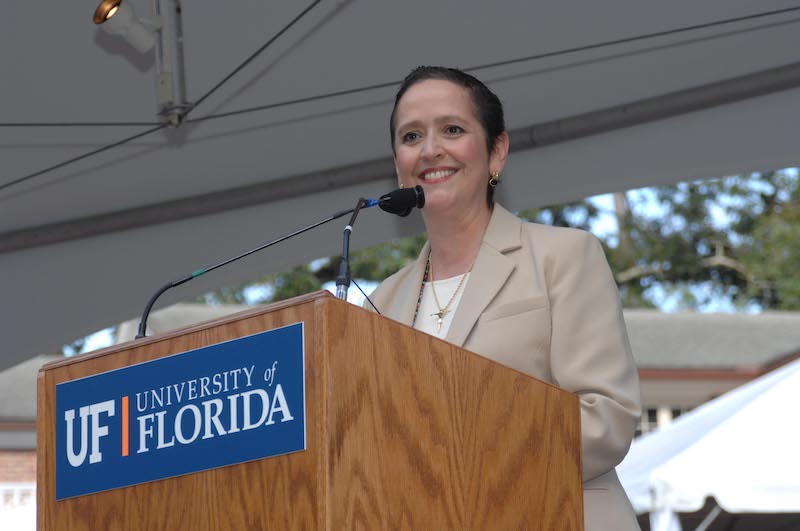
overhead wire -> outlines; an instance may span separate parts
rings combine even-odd
[[[197,100],[189,110],[187,114],[199,105],[223,85],[244,68],[279,38],[295,24],[323,0],[315,0],[271,38],[254,52],[229,74]]]
[[[0,127],[46,127],[50,128],[59,127],[122,127],[145,126],[152,126],[159,125],[163,122],[149,121],[151,122],[6,122],[0,123]]]
[[[154,127],[91,151],[59,163],[23,176],[5,183],[0,184],[0,191],[37,177],[44,174],[117,147],[165,128],[170,124],[162,123]],[[310,4],[265,43],[249,56],[236,68],[215,85],[196,101],[184,116],[188,114],[263,52],[282,35],[323,0],[315,0]]]
[[[598,48],[624,44],[641,40],[661,37],[723,25],[766,17],[800,10],[800,6],[786,8],[726,19],[719,21],[697,24],[674,29],[611,40],[600,43],[580,46],[554,52],[549,52],[481,65],[472,67],[472,70],[477,70],[548,58],[555,56],[587,51]]]
[[[514,64],[585,51],[647,39],[666,36],[674,34],[776,15],[800,10],[800,6],[797,6],[728,19],[667,30],[660,32],[645,34],[597,43],[506,60],[487,63],[463,69],[469,72]],[[399,84],[401,80],[393,80],[387,82],[372,84],[355,88],[329,92],[321,94],[212,114],[183,120],[187,123],[194,123],[267,110],[325,99],[385,88]],[[56,123],[52,124],[42,123],[0,123],[0,127],[9,126],[59,126],[98,125],[96,126],[133,125],[125,122],[114,122],[110,123]],[[156,125],[149,123],[133,123],[139,125]],[[252,61],[253,56],[247,60]]]
[[[469,72],[544,59],[654,38],[661,37],[782,14],[800,10],[800,6],[790,7],[677,28],[558,50],[506,60],[492,62],[465,68]],[[372,84],[356,88],[334,91],[316,95],[203,116],[185,119],[184,123],[194,123],[233,116],[353,94],[399,85],[400,79],[387,82]],[[198,99],[183,117],[185,117],[199,105],[251,62],[312,9],[323,0],[315,0],[276,34],[254,52],[230,73]],[[167,127],[168,124],[160,124],[155,127],[79,156],[0,185],[0,191],[30,179],[119,146]],[[106,126],[139,124],[155,125],[150,123],[124,122],[115,122],[59,123],[0,123],[0,127],[74,126]]]
[[[394,80],[392,81],[364,86],[352,89],[347,89],[326,93],[319,95],[305,97],[268,104],[208,115],[189,119],[186,123],[193,123],[222,118],[243,114],[247,114],[260,111],[292,105],[347,95],[379,89],[398,85],[400,81]]]
[[[761,18],[800,10],[800,6],[796,6],[716,21],[613,40],[506,60],[487,63],[463,69],[469,72],[574,53],[615,45],[690,31]],[[271,109],[362,92],[385,88],[399,84],[399,80],[367,85],[356,88],[336,91],[316,95],[207,115],[184,120],[188,123],[204,121]],[[150,126],[157,125],[161,122],[18,122],[4,123],[0,122],[0,127],[69,127],[90,126],[94,127],[123,126]],[[195,103],[194,108],[226,81],[250,62],[281,34],[299,19],[297,17],[266,44],[249,57],[240,66]],[[319,0],[307,8],[311,9]]]
[[[0,191],[28,180],[32,179],[45,173],[49,172],[109,150],[129,142],[148,135],[152,133],[165,128],[169,125],[165,123],[120,140],[102,147],[64,161],[5,183],[0,184]]]
[[[788,8],[728,19],[657,32],[601,42],[592,44],[505,60],[487,63],[464,68],[468,72],[472,72],[502,66],[554,57],[647,39],[712,27],[795,11],[800,11],[800,6]],[[399,85],[403,80],[394,80],[388,82],[378,83],[355,88],[330,92],[314,96],[300,98],[208,115],[190,119],[188,122],[196,122],[205,121],[277,108],[301,103],[305,103],[325,99]]]

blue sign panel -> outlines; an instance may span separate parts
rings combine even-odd
[[[305,387],[303,322],[289,326],[57,385],[56,390],[56,499],[63,499],[297,451],[305,449]]]

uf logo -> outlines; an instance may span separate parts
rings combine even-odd
[[[100,426],[100,416],[103,412],[112,418],[115,414],[115,404],[114,399],[85,406],[79,408],[80,425],[80,441],[79,450],[76,454],[74,439],[75,409],[65,410],[67,458],[71,466],[78,467],[84,463],[87,454],[89,425],[91,421],[91,452],[88,459],[90,464],[102,462],[102,454],[100,450],[100,438],[108,434],[108,426]]]

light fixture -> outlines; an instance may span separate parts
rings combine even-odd
[[[112,34],[120,35],[140,53],[146,53],[154,47],[156,41],[152,27],[145,25],[148,21],[143,21],[138,18],[129,2],[121,0],[103,0],[97,8],[94,14],[93,21],[105,31]]]
[[[95,24],[100,24],[115,14],[122,0],[103,0],[96,10],[94,16],[94,20]]]
[[[146,53],[155,47],[156,79],[156,93],[159,110],[158,115],[175,127],[181,124],[185,115],[192,106],[186,99],[181,8],[180,0],[153,0],[153,17],[139,19],[136,15],[129,0],[103,0],[94,12],[93,21],[104,31],[121,36],[140,53]]]

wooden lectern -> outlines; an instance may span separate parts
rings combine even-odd
[[[403,529],[507,529],[570,530],[583,528],[579,403],[574,395],[381,316],[335,299],[326,292],[316,293],[171,332],[45,365],[38,377],[38,529],[43,530],[86,530]],[[305,325],[306,423],[307,450],[59,501],[55,499],[55,384],[303,321]]]

